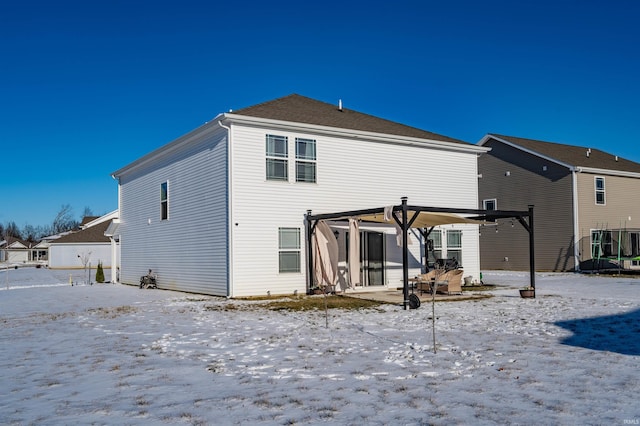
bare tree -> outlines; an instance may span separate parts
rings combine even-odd
[[[86,251],[82,253],[77,255],[84,267],[85,275],[85,284],[91,284],[90,277],[90,269],[91,265],[90,261],[92,252],[90,251]]]
[[[73,210],[70,204],[66,204],[61,207],[61,209],[56,216],[53,222],[51,230],[53,234],[57,234],[77,228],[79,224],[78,220],[73,219]]]
[[[26,224],[23,228],[22,230],[22,234],[25,240],[31,243],[36,242],[39,238],[38,232],[36,228],[30,224]]]
[[[22,237],[21,231],[14,221],[12,221],[7,223],[4,229],[4,233],[5,237],[12,237],[21,239]]]
[[[94,214],[92,210],[89,206],[85,206],[84,210],[82,214],[81,219],[85,218],[86,217],[94,216]]]

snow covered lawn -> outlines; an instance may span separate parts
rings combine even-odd
[[[500,284],[491,299],[436,303],[437,354],[432,351],[431,305],[408,311],[392,304],[363,311],[330,311],[329,329],[325,328],[324,312],[275,312],[260,308],[260,302],[227,300],[205,296],[111,284],[69,285],[69,271],[28,268],[0,272],[0,423],[5,424],[393,424],[639,424],[640,310],[640,279],[559,274],[537,274],[538,298],[519,299],[517,288],[528,284],[528,273],[484,272],[485,282]],[[83,271],[74,271],[76,281],[81,279]]]

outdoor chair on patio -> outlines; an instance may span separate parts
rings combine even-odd
[[[439,293],[454,294],[452,293],[462,294],[462,286],[461,286],[463,274],[463,269],[454,269],[445,272],[436,278],[436,291]]]
[[[419,275],[419,280],[417,283],[417,290],[421,293],[431,293],[433,284],[437,280],[440,275],[444,274],[443,270],[433,269],[427,273]]]

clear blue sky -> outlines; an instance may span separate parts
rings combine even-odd
[[[598,148],[639,162],[640,98],[640,2],[631,0],[433,1],[241,1],[63,1],[4,2],[0,16],[0,223],[15,221],[18,226],[50,224],[62,205],[71,204],[78,219],[86,206],[99,215],[117,209],[117,184],[109,174],[139,157],[193,129],[219,114],[294,93],[333,103],[341,99],[345,107],[474,143],[490,132]]]

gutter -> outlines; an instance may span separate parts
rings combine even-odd
[[[634,172],[606,169],[595,168],[585,167],[581,167],[577,166],[579,167],[575,167],[575,171],[581,173],[588,173],[606,175],[623,177],[636,178],[640,178],[640,173]]]

